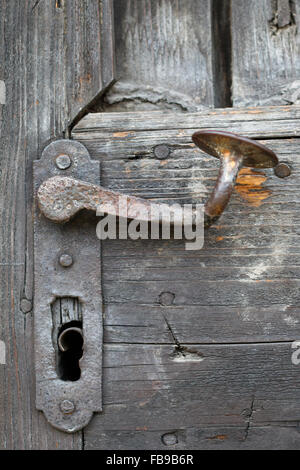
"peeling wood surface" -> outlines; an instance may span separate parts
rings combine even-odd
[[[233,106],[274,105],[294,104],[299,103],[300,89],[300,0],[249,0],[245,9],[245,0],[232,0],[232,77],[233,83],[232,96]]]
[[[158,111],[154,112],[106,113],[91,113],[84,117],[73,130],[73,138],[84,141],[92,148],[94,140],[95,153],[97,151],[96,144],[97,140],[107,141],[107,149],[108,158],[116,155],[119,142],[130,142],[135,147],[124,146],[121,151],[138,156],[134,153],[142,148],[144,136],[150,131],[156,131],[156,143],[167,143],[172,148],[174,138],[187,138],[189,146],[193,145],[190,138],[193,132],[202,128],[208,129],[213,128],[240,133],[252,138],[279,138],[296,137],[300,135],[300,131],[297,121],[300,117],[300,106],[281,106],[218,109],[209,110],[196,113],[167,113]],[[135,138],[135,132],[139,132],[140,141]],[[105,153],[105,148],[101,147],[100,152]]]
[[[82,449],[82,434],[70,436],[53,429],[35,409],[34,360],[33,356],[32,273],[33,252],[32,247],[32,161],[38,158],[46,142],[65,134],[69,124],[95,94],[99,93],[113,78],[111,1],[36,1],[2,0],[0,8],[0,79],[6,84],[6,105],[0,105],[1,116],[0,125],[1,138],[0,143],[0,224],[0,339],[6,341],[6,366],[0,365],[0,449]],[[105,26],[105,30],[101,30],[101,21]]]
[[[212,61],[213,52],[212,31],[211,23],[212,17],[212,0],[207,0],[125,0],[115,0],[116,70],[117,82],[106,96],[106,110],[116,111],[168,109],[180,111],[193,111],[204,106],[213,106],[214,100],[213,66]]]
[[[272,195],[271,190],[264,187],[264,183],[267,181],[267,177],[263,171],[258,171],[254,169],[250,168],[244,168],[240,170],[236,183],[236,190],[238,193],[248,204],[256,207],[260,207],[265,199],[269,198]]]
[[[293,104],[299,103],[300,89],[299,33],[300,7],[299,0],[223,0],[115,0],[116,62],[116,83],[106,96],[104,108],[107,112],[116,111],[156,110],[161,109],[177,111],[196,111],[206,107],[214,107]]]
[[[299,269],[297,258],[299,249],[298,210],[300,165],[298,117],[300,108],[295,106],[277,108],[217,110],[191,114],[137,113],[90,114],[73,129],[73,136],[87,146],[93,158],[101,160],[103,186],[126,193],[166,202],[192,203],[203,202],[214,185],[219,161],[201,152],[192,144],[191,137],[194,130],[204,128],[229,129],[257,139],[276,152],[280,160],[288,163],[292,169],[291,177],[279,179],[272,169],[260,170],[242,169],[239,175],[236,189],[229,205],[218,223],[207,232],[204,247],[201,251],[186,252],[182,241],[142,241],[120,240],[103,242],[103,288],[105,303],[105,341],[104,414],[97,416],[85,431],[86,448],[208,449],[219,448],[298,448],[300,441],[297,424],[300,420],[298,384],[300,371],[291,362],[292,342],[300,336],[299,310]],[[170,154],[166,160],[157,160],[153,150],[157,144],[169,144]]]

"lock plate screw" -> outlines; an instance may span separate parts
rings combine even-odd
[[[62,254],[59,259],[59,262],[62,267],[68,267],[72,266],[73,262],[73,260],[72,256],[66,253],[64,254]]]
[[[75,408],[75,407],[74,403],[69,400],[63,400],[60,405],[60,407],[61,411],[65,414],[72,414],[74,412]]]
[[[71,160],[69,156],[64,154],[60,154],[56,159],[56,165],[59,169],[63,170],[68,169],[71,165]]]

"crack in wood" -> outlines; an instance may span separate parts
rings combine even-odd
[[[244,442],[246,441],[249,435],[249,432],[253,415],[254,411],[254,406],[255,396],[253,396],[252,399],[251,403],[250,408],[251,409],[247,410],[246,421],[246,427],[245,431]]]
[[[271,32],[274,36],[275,35],[284,30],[290,29],[292,27],[296,25],[295,14],[295,5],[294,0],[277,0],[275,12],[274,16],[269,23],[270,24]]]
[[[175,349],[173,355],[172,353],[173,361],[176,362],[202,362],[204,359],[203,355],[199,352],[195,350],[187,348],[186,346],[182,346],[179,341],[174,332],[168,320],[164,314],[164,313],[162,314],[168,329],[170,333],[175,344]]]
[[[33,6],[32,7],[32,11],[38,6],[41,1],[42,0],[36,0]]]

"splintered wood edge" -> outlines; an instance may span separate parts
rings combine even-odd
[[[94,137],[92,134],[98,131],[102,133],[115,134],[115,137],[121,137],[120,132],[125,131],[155,131],[160,130],[191,129],[191,135],[194,130],[211,128],[232,130],[238,132],[243,132],[244,135],[258,138],[293,137],[300,137],[300,127],[295,126],[295,120],[300,119],[300,106],[296,105],[290,106],[275,106],[265,107],[241,108],[209,109],[205,111],[193,113],[140,112],[108,113],[91,113],[87,115],[73,128],[72,133],[73,138],[78,138],[84,134],[85,138],[89,138],[88,133],[91,133],[90,139]]]

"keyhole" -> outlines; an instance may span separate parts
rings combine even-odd
[[[83,354],[83,339],[82,326],[81,322],[74,321],[64,325],[61,329],[58,336],[58,374],[60,379],[66,381],[76,381],[80,379],[81,373],[79,362]]]

